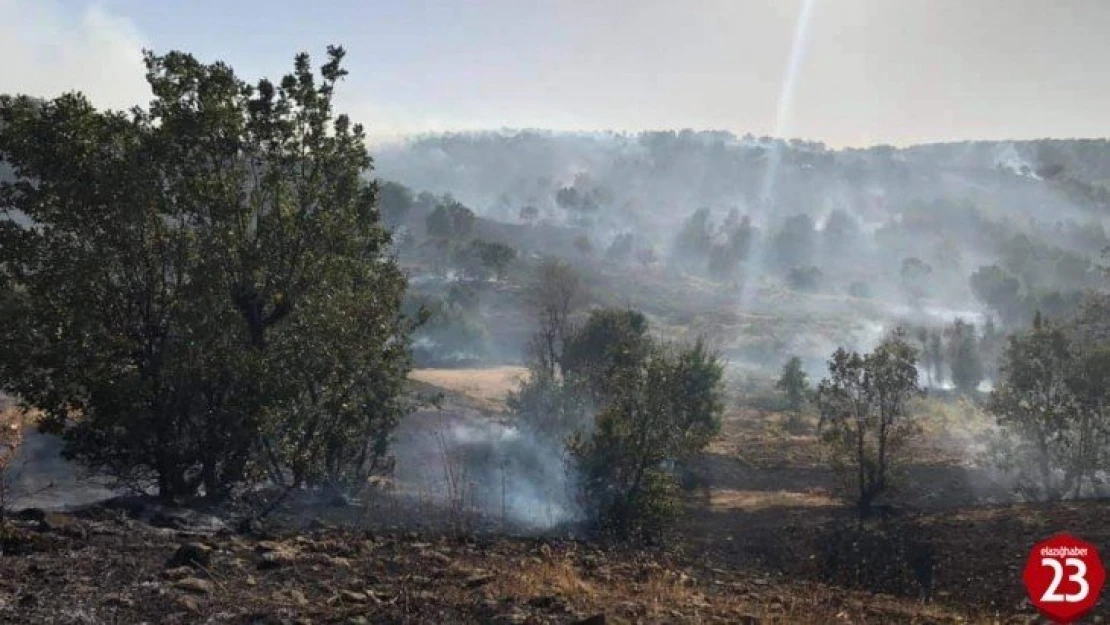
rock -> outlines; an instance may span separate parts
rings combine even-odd
[[[352,569],[352,563],[350,559],[343,557],[335,556],[337,557],[329,557],[327,560],[330,565],[337,567],[348,569]]]
[[[606,625],[607,623],[606,615],[603,613],[599,613],[578,621],[573,625]]]
[[[272,549],[267,549],[262,551],[258,565],[258,568],[264,570],[278,568],[289,564],[296,560],[296,552],[291,548],[281,545],[277,545]],[[263,544],[259,543],[260,547]]]
[[[185,566],[197,566],[205,568],[211,566],[211,561],[213,549],[205,544],[198,542],[189,542],[179,546],[167,563],[167,567],[173,568]]]
[[[174,585],[175,588],[196,594],[212,594],[215,589],[213,583],[210,581],[194,577],[189,577],[177,581]]]
[[[198,613],[200,610],[199,602],[194,597],[188,596],[181,596],[175,599],[175,603],[178,607],[182,608],[191,613]]]
[[[368,596],[362,592],[347,590],[341,590],[339,594],[344,601],[352,603],[364,603],[368,601]]]

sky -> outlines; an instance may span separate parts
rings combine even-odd
[[[1104,64],[1110,53],[1110,0],[697,0],[648,2],[639,0],[163,0],[0,0],[0,90],[51,97],[69,90],[82,90],[100,107],[123,108],[149,100],[141,65],[141,49],[189,51],[206,61],[225,60],[246,80],[288,72],[294,53],[305,50],[321,61],[328,43],[346,47],[349,75],[337,96],[339,108],[367,126],[373,140],[384,141],[426,132],[512,128],[579,130],[709,129],[820,140],[834,147],[982,139],[1110,136],[1110,83]]]

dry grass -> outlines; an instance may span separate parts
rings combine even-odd
[[[417,369],[410,374],[410,378],[445,390],[463,395],[481,407],[494,411],[504,410],[504,401],[510,391],[514,390],[527,373],[526,368],[513,366],[496,367],[475,369]]]
[[[808,508],[841,506],[842,502],[822,492],[802,492],[782,490],[776,491],[753,491],[726,489],[712,489],[710,496],[710,507],[715,510],[732,510],[748,512],[753,512],[775,508]]]

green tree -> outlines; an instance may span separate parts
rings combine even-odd
[[[821,416],[819,430],[833,467],[844,479],[862,518],[868,515],[876,499],[890,489],[896,469],[915,430],[907,405],[910,399],[920,393],[917,381],[916,357],[914,351],[901,334],[897,333],[882,342],[871,354],[862,355],[839,348],[829,362],[829,377],[818,385],[817,400]]]
[[[800,411],[804,404],[809,386],[807,376],[802,367],[801,359],[797,356],[792,356],[784,365],[780,377],[776,383],[776,388],[784,393],[786,397],[788,409],[794,412]]]
[[[411,190],[403,185],[392,181],[379,182],[379,204],[383,222],[391,228],[396,228],[404,224],[407,217],[415,203]]]
[[[505,243],[499,242],[492,242],[474,241],[478,249],[478,256],[483,266],[494,274],[498,280],[503,279],[509,266],[516,258],[517,254],[515,249]]]
[[[13,165],[18,180],[0,185],[0,273],[4,278],[0,323],[0,377],[6,390],[45,412],[45,427],[64,434],[66,454],[140,488],[154,487],[162,496],[219,495],[262,471],[298,483],[339,485],[358,481],[379,466],[391,428],[407,409],[401,393],[408,370],[408,320],[398,314],[406,280],[387,254],[389,236],[378,220],[377,186],[362,179],[371,166],[363,128],[331,109],[334,89],[345,74],[342,48],[328,47],[328,61],[314,74],[306,53],[296,56],[294,71],[279,82],[244,83],[225,63],[203,64],[187,53],[146,54],[147,77],[155,97],[147,110],[99,112],[79,93],[42,103],[24,97],[0,96],[0,159]]]
[[[1078,496],[1085,485],[1101,485],[1100,472],[1110,466],[1106,449],[1110,441],[1110,390],[1110,350],[1105,343],[1078,343],[1070,336],[1075,330],[1051,323],[1037,313],[1030,331],[1012,336],[1003,356],[1002,378],[991,394],[989,408],[1008,437],[1000,441],[1001,467],[1014,471],[1018,479],[1017,490],[1026,497],[1034,500],[1050,500]]]
[[[456,200],[448,196],[438,203],[425,219],[425,226],[428,236],[447,239],[464,239],[470,236],[477,218],[473,211]]]
[[[582,501],[587,512],[599,529],[626,538],[653,539],[678,510],[676,469],[708,444],[720,428],[722,363],[701,341],[687,347],[668,347],[655,344],[646,333],[630,326],[638,325],[637,314],[631,311],[605,311],[595,313],[599,328],[592,331],[590,321],[573,342],[592,343],[582,351],[597,358],[597,363],[582,369],[604,393],[593,400],[597,409],[593,431],[580,431],[570,441],[570,451],[581,482]],[[620,330],[612,324],[620,317],[626,318]],[[612,344],[596,342],[615,338]]]

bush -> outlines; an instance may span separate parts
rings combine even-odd
[[[661,346],[649,337],[647,319],[639,312],[627,310],[595,310],[585,324],[569,333],[554,360],[559,364],[552,373],[545,358],[534,361],[531,375],[509,402],[522,421],[558,440],[569,435],[568,448],[580,487],[581,503],[597,530],[623,538],[654,539],[678,508],[679,470],[694,453],[704,448],[719,429],[723,367],[718,357],[701,342],[685,347]]]
[[[1038,313],[1030,331],[1012,336],[1003,357],[1002,379],[992,393],[988,407],[1006,436],[997,443],[1001,468],[1012,471],[1018,479],[1018,491],[1029,500],[1051,500],[1079,496],[1087,492],[1106,492],[1105,470],[1110,469],[1110,417],[1105,407],[1110,403],[1110,348],[1106,341],[1083,336],[1083,327],[1066,328],[1046,321]]]

